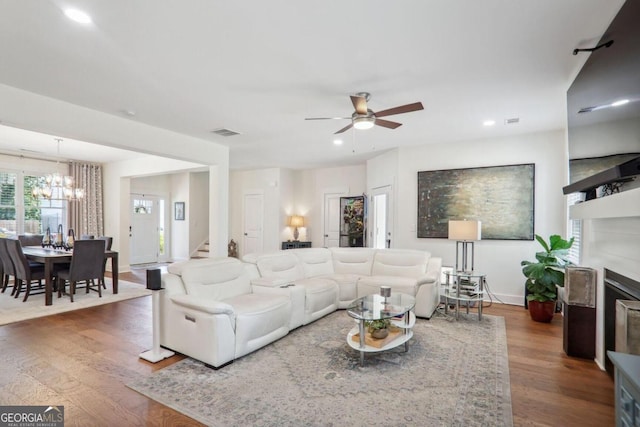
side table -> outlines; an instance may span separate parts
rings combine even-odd
[[[465,303],[468,314],[470,305],[475,302],[478,306],[478,319],[482,321],[482,306],[485,290],[486,275],[475,271],[457,271],[444,271],[446,280],[445,287],[445,314],[448,313],[449,301],[455,301],[456,307],[456,319],[459,319],[460,302]]]

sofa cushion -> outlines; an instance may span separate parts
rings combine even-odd
[[[334,272],[338,274],[353,274],[365,276],[371,275],[371,269],[374,258],[375,250],[371,248],[329,248],[332,254],[333,266]]]
[[[284,279],[292,281],[305,278],[304,272],[297,256],[292,253],[287,253],[287,251],[278,252],[259,256],[256,263],[261,277],[264,278],[273,278]]]
[[[418,286],[416,279],[408,277],[386,276],[371,276],[369,277],[362,277],[357,284],[357,292],[359,296],[369,295],[379,293],[381,286],[390,286],[393,292],[403,293],[414,296],[416,295]]]
[[[251,293],[251,287],[249,279],[245,272],[245,267],[239,260],[232,258],[228,258],[218,262],[200,263],[192,263],[185,265],[182,271],[182,279],[184,283],[187,294],[220,301],[240,295]]]
[[[303,269],[305,277],[313,277],[331,274],[335,271],[333,269],[332,252],[325,248],[308,248],[304,249],[295,249],[290,251],[298,257]]]
[[[430,257],[430,253],[425,251],[388,249],[386,250],[377,250],[375,254],[371,275],[374,276],[384,276],[407,277],[415,279],[425,274],[428,261]]]

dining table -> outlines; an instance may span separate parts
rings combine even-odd
[[[57,249],[37,246],[24,246],[23,252],[27,259],[44,264],[45,272],[45,305],[53,305],[53,278],[54,264],[61,263],[70,263],[72,259],[73,254],[72,250]],[[114,294],[118,294],[118,251],[109,250],[105,252],[105,258],[111,260],[112,280],[112,290]]]

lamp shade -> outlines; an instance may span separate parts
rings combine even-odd
[[[294,215],[289,218],[289,226],[294,227],[303,227],[304,225],[304,217],[295,215]]]
[[[450,220],[448,223],[448,239],[459,241],[474,241],[481,240],[481,221],[469,220]]]

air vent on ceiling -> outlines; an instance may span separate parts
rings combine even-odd
[[[504,123],[506,124],[504,125],[515,124],[519,123],[519,118],[507,118],[509,119],[505,119]]]
[[[237,135],[241,134],[240,133],[224,128],[220,128],[212,130],[212,133],[222,136],[227,137]]]

